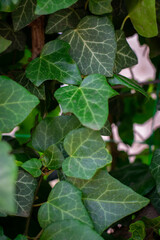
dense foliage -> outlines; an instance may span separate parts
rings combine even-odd
[[[134,141],[134,123],[142,124],[155,115],[159,107],[158,97],[160,89],[159,82],[153,81],[142,87],[134,79],[129,79],[119,74],[122,69],[129,68],[138,63],[136,55],[127,43],[126,38],[137,33],[141,44],[147,44],[150,49],[150,58],[156,69],[156,79],[160,76],[160,49],[159,44],[160,0],[86,0],[0,0],[0,7],[0,167],[0,239],[8,239],[21,240],[29,239],[54,240],[71,240],[130,239],[134,240],[153,239],[159,239],[160,227],[160,152],[159,148],[160,137],[158,128],[145,142],[148,146],[142,153],[137,156],[134,163],[129,163],[127,153],[119,151],[113,137],[111,126],[116,125],[122,141],[130,146]],[[51,190],[47,178],[58,174],[59,182]],[[16,134],[8,135],[16,126]],[[110,140],[106,142],[106,136],[110,136]]]

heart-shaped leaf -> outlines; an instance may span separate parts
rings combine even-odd
[[[79,128],[81,129],[74,130],[67,135],[64,141],[64,147],[66,151],[70,156],[71,157],[66,158],[63,163],[62,166],[64,172],[67,176],[79,178],[84,179],[90,179],[95,173],[98,169],[103,167],[108,164],[111,163],[112,159],[110,154],[106,151],[105,144],[101,137],[99,132],[86,128]]]
[[[89,0],[89,8],[90,12],[96,15],[101,15],[112,12],[112,8],[111,3],[112,0]]]
[[[94,73],[98,73],[109,77],[113,75],[113,70],[115,58],[116,50],[116,42],[114,29],[112,24],[110,20],[106,17],[86,16],[81,20],[76,29],[67,31],[63,33],[59,38],[66,41],[70,44],[71,48],[70,53],[71,55],[78,65],[82,74],[87,75]]]
[[[66,42],[59,40],[53,40],[45,45],[41,53],[41,56],[31,61],[26,70],[26,76],[37,86],[38,86],[42,83],[47,80],[54,80],[54,79],[64,83],[70,84],[79,85],[81,81],[81,76],[76,64],[69,55],[68,50],[69,52],[69,46]]]
[[[84,79],[80,87],[79,88],[75,86],[69,86],[61,88],[60,88],[55,92],[55,96],[62,108],[63,112],[70,112],[74,113],[83,125],[87,127],[91,128],[95,130],[100,130],[104,125],[107,119],[108,115],[108,99],[118,93],[111,88],[107,82],[105,77],[99,74],[95,74],[89,76]]]
[[[34,158],[32,159],[31,159],[22,164],[21,167],[28,172],[34,177],[35,177],[35,178],[40,176],[42,172],[41,172],[40,168],[42,167],[42,163],[41,162],[39,159]]]
[[[48,168],[51,169],[57,169],[61,167],[62,165],[62,163],[64,159],[62,152],[59,149],[54,143],[53,145],[49,146],[50,147],[46,149],[43,155],[43,165]]]

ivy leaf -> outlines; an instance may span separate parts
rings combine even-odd
[[[132,234],[132,238],[131,236],[130,240],[143,240],[145,238],[146,234],[145,229],[145,225],[143,221],[136,221],[136,222],[131,224],[129,227],[130,227],[129,232],[133,233]]]
[[[91,128],[95,130],[100,130],[104,125],[107,119],[108,115],[108,99],[113,96],[119,94],[111,88],[107,82],[105,77],[99,74],[95,74],[89,76],[84,79],[79,88],[75,86],[69,86],[61,88],[58,89],[55,93],[55,97],[61,106],[64,113],[69,112],[73,112],[76,116],[84,126]]]
[[[69,55],[68,50],[69,52],[69,45],[63,41],[59,40],[53,40],[45,45],[41,53],[40,57],[35,59],[30,62],[26,70],[26,76],[37,86],[38,86],[42,83],[47,80],[52,80],[54,79],[64,83],[69,84],[79,85],[81,81],[81,76],[76,64]]]
[[[0,37],[0,53],[2,53],[4,51],[11,45],[12,41],[6,39],[1,36]]]
[[[18,31],[23,28],[29,24],[34,20],[40,16],[35,15],[36,1],[37,0],[21,0],[20,4],[19,5],[16,9],[12,14],[12,17],[14,29],[16,31]]]
[[[150,219],[146,217],[142,217],[142,219],[145,224],[146,228],[152,229],[150,228],[152,228],[154,232],[158,234],[159,236],[160,224],[160,216],[158,216],[158,217]]]
[[[58,11],[51,15],[49,17],[45,32],[47,34],[51,34],[59,32],[63,32],[67,29],[73,28],[77,26],[77,25],[81,19],[81,18],[85,16],[85,11],[80,9],[76,10],[76,9],[67,8],[69,9],[65,9]]]
[[[39,159],[34,158],[32,159],[31,159],[22,164],[21,167],[28,172],[34,177],[35,177],[35,178],[40,176],[42,172],[41,172],[40,168],[42,167],[42,163],[41,162]]]
[[[109,83],[112,85],[115,85],[120,84],[125,86],[131,89],[133,89],[139,92],[148,98],[148,96],[146,92],[144,91],[142,87],[138,85],[138,84],[135,80],[127,78],[121,75],[118,75],[114,74],[113,78],[109,79]]]
[[[91,227],[93,227],[93,225],[85,208],[83,204],[81,199],[82,195],[81,191],[69,183],[64,181],[62,181],[56,184],[56,185],[51,191],[48,198],[47,202],[41,206],[38,213],[38,217],[41,228],[45,228],[52,223],[64,220],[75,219],[80,221],[86,224]]]
[[[37,184],[37,182],[35,178],[34,178],[29,174],[28,173],[21,170],[20,169],[16,185],[16,192],[15,196],[16,200],[15,200],[17,208],[16,216],[27,217],[29,216],[30,212],[33,202],[34,198],[34,194]]]
[[[126,5],[128,12],[128,14],[134,27],[138,33],[139,34],[145,37],[150,38],[156,36],[158,33],[158,31],[156,19],[156,10],[155,5],[156,7],[155,0],[143,0],[139,1],[131,0],[125,0]]]
[[[78,120],[73,116],[69,116],[65,115],[67,116],[60,116],[51,118],[47,118],[41,121],[36,128],[35,132],[33,133],[32,142],[33,147],[39,151],[43,152],[44,151],[50,146],[53,144],[57,144],[60,143],[69,132],[74,129],[80,127],[80,124]]]
[[[106,170],[100,170],[93,178],[89,180],[71,179],[70,180],[75,186],[81,190],[83,194],[82,198],[87,209],[92,219],[95,228],[98,233],[101,233],[111,225],[124,217],[133,213],[137,211],[146,206],[149,202],[149,200],[136,193],[128,187],[124,185],[114,178],[110,176]]]
[[[89,3],[89,9],[91,13],[97,15],[101,15],[112,12],[112,8],[111,3],[112,0],[90,0]]]
[[[112,132],[111,126],[109,120],[107,120],[104,126],[100,131],[100,134],[104,136],[110,136]]]
[[[69,43],[71,47],[70,53],[71,55],[78,65],[82,74],[87,75],[94,73],[98,73],[110,77],[113,75],[113,70],[115,58],[116,50],[116,42],[114,29],[112,24],[110,20],[106,17],[86,16],[81,20],[76,29],[72,30],[65,31],[59,38]]]
[[[43,165],[48,168],[51,169],[57,169],[61,167],[62,165],[62,163],[64,159],[62,152],[59,149],[55,144],[52,145],[48,147],[50,148],[47,148],[43,155]]]
[[[156,182],[156,188],[158,193],[160,194],[160,149],[156,149],[153,156],[150,166],[150,170],[152,175]]]
[[[0,128],[2,132],[7,132],[11,131],[11,130],[25,119],[33,109],[39,102],[39,101],[36,97],[32,95],[24,88],[9,78],[5,76],[0,76]]]
[[[66,220],[55,223],[53,223],[46,228],[43,233],[41,237],[41,240],[51,239],[54,240],[60,239],[61,240],[81,239],[94,240],[103,240],[103,238],[99,235],[91,228],[87,225],[77,220]]]
[[[122,69],[126,68],[131,67],[139,62],[135,54],[131,48],[130,47],[126,40],[126,38],[124,32],[120,30],[118,30],[116,31],[117,49],[115,62],[114,71],[115,73],[119,73]]]
[[[68,134],[65,138],[64,143],[64,147],[66,151],[70,156],[71,157],[66,158],[63,163],[62,165],[63,171],[66,175],[70,177],[74,177],[84,179],[90,179],[96,172],[99,168],[102,168],[108,164],[111,163],[112,159],[111,155],[108,153],[105,147],[105,144],[101,137],[99,132],[86,128],[79,128],[81,129],[74,130]]]
[[[62,1],[56,0],[49,0],[46,2],[43,0],[37,0],[37,5],[35,13],[39,15],[48,14],[50,14],[62,9],[67,8],[73,4],[77,2],[77,0],[60,0]]]
[[[17,175],[17,169],[14,156],[10,154],[11,150],[12,150],[9,144],[5,142],[0,142],[0,186],[0,195],[1,193],[0,202],[0,212],[10,213],[14,213],[15,211],[14,194],[16,189],[15,188],[15,182]]]
[[[0,11],[7,12],[12,12],[18,5],[20,1],[21,0],[1,0],[0,3]]]

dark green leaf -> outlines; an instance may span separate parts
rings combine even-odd
[[[124,32],[120,30],[118,30],[116,31],[117,49],[115,63],[114,67],[114,71],[115,73],[119,73],[122,69],[126,68],[131,67],[134,65],[138,63],[137,57],[136,56],[132,49],[130,47],[126,40],[126,38]]]
[[[145,238],[146,234],[145,229],[145,225],[143,221],[136,221],[136,222],[131,224],[130,227],[129,231],[132,233],[132,236],[130,240],[143,240]]]
[[[160,231],[159,233],[160,229],[160,216],[157,217],[152,219],[151,219],[144,217],[142,217],[143,222],[144,222],[146,227],[152,229],[153,229],[153,231],[159,235]]]
[[[110,20],[106,17],[87,16],[81,20],[76,29],[67,31],[59,37],[65,41],[66,41],[70,44],[71,48],[70,53],[71,55],[78,65],[82,74],[87,75],[94,73],[98,73],[110,77],[113,75],[113,70],[116,52],[116,41],[115,36],[114,29]]]
[[[48,168],[51,169],[57,169],[61,167],[62,165],[62,163],[64,159],[62,152],[59,149],[54,143],[53,145],[49,146],[45,151],[43,155],[43,165]]]
[[[105,77],[99,74],[95,74],[89,76],[84,79],[80,87],[79,88],[75,86],[69,86],[61,88],[60,88],[55,92],[55,96],[58,101],[60,104],[64,113],[69,112],[70,112],[74,113],[83,125],[87,127],[91,128],[95,130],[100,130],[104,125],[108,117],[108,99],[113,96],[119,94],[111,88],[107,82]]]
[[[69,116],[65,115],[67,116],[60,116],[52,118],[47,118],[40,122],[36,128],[36,129],[33,135],[32,142],[33,147],[39,151],[43,152],[44,151],[51,145],[60,143],[68,133],[69,132],[74,129],[80,127],[80,124],[78,120],[73,116]]]
[[[124,119],[119,123],[118,128],[118,132],[121,139],[124,143],[130,145],[130,146],[132,145],[134,140],[133,125],[133,121],[131,116],[126,114],[125,116],[124,114]]]
[[[149,196],[148,196],[151,202],[151,203],[159,214],[160,214],[160,195],[158,194],[156,188],[154,191],[153,190]]]
[[[52,41],[47,43],[44,47],[39,58],[37,58],[32,61],[31,61],[26,70],[26,74],[29,79],[37,86],[38,86],[42,83],[47,80],[54,80],[54,79],[64,83],[78,85],[81,83],[81,76],[76,64],[69,55],[68,50],[69,52],[69,45],[63,41],[59,40],[54,40]]]
[[[104,136],[110,136],[112,132],[111,126],[109,121],[107,120],[104,126],[100,131],[100,134]]]
[[[25,119],[36,105],[40,102],[39,101],[36,97],[32,95],[24,88],[9,78],[5,76],[0,76],[0,126],[1,132],[7,132],[11,131],[11,130]]]
[[[156,149],[153,156],[151,163],[150,168],[151,173],[156,182],[156,188],[158,193],[160,194],[160,149]]]
[[[112,12],[112,8],[111,3],[112,0],[90,0],[89,3],[89,9],[91,13],[96,15],[100,15]]]
[[[6,39],[1,36],[0,37],[0,53],[2,53],[4,51],[11,45],[12,41]]]
[[[81,191],[69,183],[64,181],[60,181],[62,182],[57,183],[55,187],[54,187],[49,195],[48,200],[46,203],[41,206],[39,210],[38,215],[39,222],[42,228],[46,228],[49,225],[54,222],[59,222],[63,220],[75,219],[80,221],[86,224],[91,227],[93,227],[93,225],[85,208],[83,204],[81,199],[82,195]]]
[[[114,178],[109,175],[106,170],[100,170],[93,178],[87,181],[78,179],[70,179],[71,182],[82,191],[83,195],[83,200],[86,207],[91,217],[97,232],[101,233],[107,228],[114,223],[128,215],[129,215],[139,210],[145,206],[149,203],[148,199],[141,196],[128,187],[124,185]]]
[[[0,11],[7,12],[12,12],[18,5],[20,1],[21,0],[1,0],[0,3]]]
[[[10,154],[11,150],[12,150],[9,144],[5,142],[0,142],[0,211],[7,213],[14,213],[15,211],[15,204],[14,200],[15,188],[15,182],[17,175],[17,169],[16,165],[14,161],[15,160],[14,156]]]
[[[95,174],[98,169],[102,168],[108,164],[111,163],[112,159],[111,155],[108,153],[105,147],[105,144],[101,137],[99,132],[91,130],[87,128],[79,128],[81,129],[74,130],[68,134],[65,138],[64,143],[64,147],[67,153],[68,153],[70,157],[66,158],[64,161],[62,165],[63,171],[66,175],[70,177],[74,177],[84,179],[90,179]]]
[[[159,148],[160,143],[159,145],[160,141],[160,128],[158,128],[152,132],[150,137],[145,141],[147,145],[148,143],[149,146],[154,145]]]
[[[17,237],[13,240],[27,240],[27,237],[21,234],[17,235]]]
[[[42,173],[40,169],[42,166],[42,164],[40,160],[35,158],[34,158],[32,159],[31,159],[22,164],[21,167],[28,172],[34,177],[35,177],[35,178],[40,176]]]
[[[57,240],[57,239],[64,240],[78,239],[89,240],[103,240],[103,238],[99,235],[91,228],[87,225],[79,221],[75,220],[65,220],[60,222],[54,223],[52,224],[45,229],[40,239],[41,240],[50,240],[48,239]]]

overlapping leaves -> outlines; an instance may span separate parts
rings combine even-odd
[[[101,15],[112,12],[111,0],[90,0],[89,3],[89,8],[90,12],[96,15]]]

